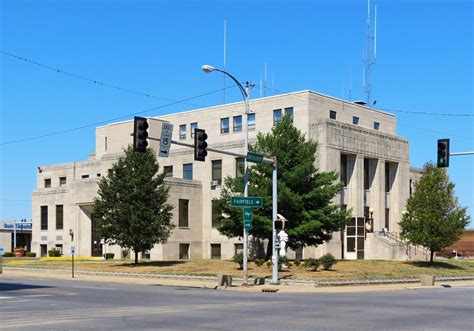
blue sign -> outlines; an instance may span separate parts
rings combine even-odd
[[[32,228],[32,224],[30,223],[16,223],[16,229],[24,229],[31,230]],[[12,223],[9,224],[7,223],[4,224],[4,229],[14,229],[14,224]]]
[[[0,257],[2,257],[4,253],[4,249],[1,245],[0,247]]]

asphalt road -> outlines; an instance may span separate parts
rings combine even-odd
[[[44,330],[95,329],[133,330],[144,329],[187,330],[359,330],[473,330],[474,320],[474,287],[436,288],[357,293],[325,293],[299,294],[277,293],[248,293],[217,290],[149,285],[108,284],[101,282],[39,278],[35,279],[0,275],[0,329]]]

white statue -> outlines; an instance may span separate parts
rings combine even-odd
[[[288,240],[288,234],[282,229],[278,234],[278,235],[280,242],[280,251],[279,255],[282,257],[286,256],[286,244]]]

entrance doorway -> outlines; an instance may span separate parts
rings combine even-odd
[[[361,217],[353,217],[350,221],[346,226],[346,234],[345,238],[346,242],[346,252],[345,256],[347,260],[364,259],[365,233],[365,218]]]
[[[99,257],[103,255],[102,249],[103,247],[101,240],[97,234],[96,229],[96,218],[94,214],[91,214],[91,255],[94,256]]]

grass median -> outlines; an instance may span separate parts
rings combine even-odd
[[[339,261],[329,270],[308,271],[303,265],[297,266],[293,264],[287,269],[280,272],[280,278],[288,278],[312,280],[349,280],[358,279],[362,280],[385,279],[397,279],[416,278],[423,274],[427,274],[435,276],[474,276],[474,260],[449,260],[437,261],[431,265],[424,261],[393,261],[360,260],[356,261]],[[158,261],[141,261],[137,266],[128,260],[102,260],[82,259],[75,262],[75,270],[81,270],[107,272],[122,272],[189,275],[204,276],[216,276],[220,274],[224,274],[241,277],[242,273],[237,264],[231,261],[219,260]],[[44,260],[28,260],[14,259],[4,263],[5,266],[31,268],[54,269],[63,269],[67,270],[71,268],[71,263],[70,259],[61,258]],[[271,277],[272,267],[266,265],[258,266],[253,262],[249,262],[249,277]]]

